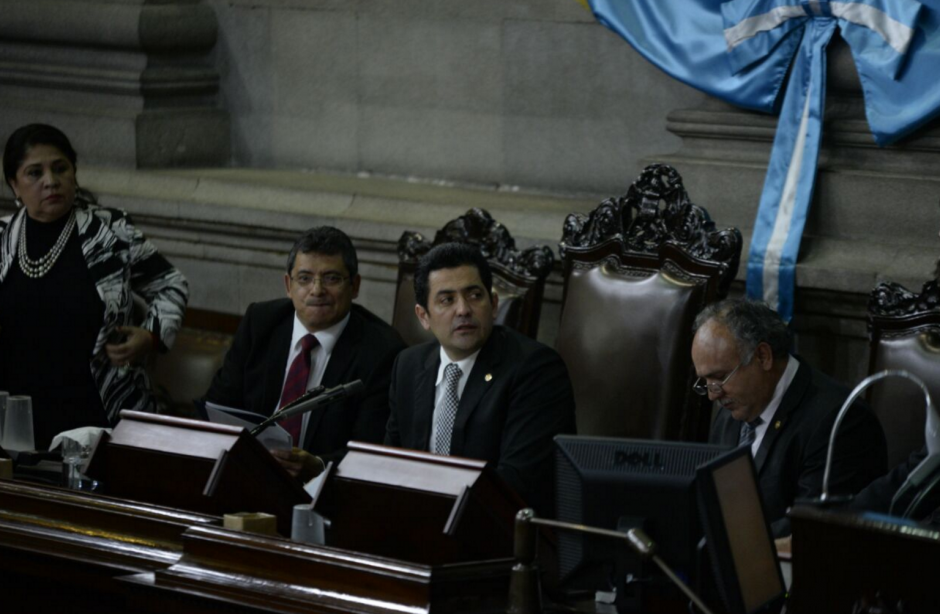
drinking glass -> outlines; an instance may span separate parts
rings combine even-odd
[[[4,426],[0,446],[9,451],[31,451],[35,449],[31,400],[30,396],[9,396],[7,399]]]
[[[92,490],[91,485],[92,481],[82,474],[82,471],[89,458],[91,448],[69,438],[64,438],[61,445],[61,450],[63,461],[63,475],[65,486],[72,489],[85,490]]]
[[[5,391],[0,391],[0,441],[2,441],[3,426],[5,418],[5,413],[7,400],[9,396],[9,393]]]

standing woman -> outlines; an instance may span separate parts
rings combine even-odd
[[[149,353],[170,349],[180,325],[188,296],[187,281],[136,228],[123,211],[98,206],[90,193],[79,188],[76,179],[76,154],[67,137],[55,127],[33,123],[16,130],[7,141],[3,157],[4,178],[14,193],[19,210],[13,216],[0,219],[0,390],[32,396],[36,449],[44,449],[58,432],[82,426],[113,426],[121,409],[153,410],[153,404],[143,363]],[[148,309],[140,327],[130,325],[135,294],[145,301]]]

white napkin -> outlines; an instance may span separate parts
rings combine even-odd
[[[84,447],[94,445],[98,440],[102,432],[106,432],[110,434],[112,429],[108,428],[94,427],[83,427],[62,432],[55,436],[50,445],[49,450],[52,451],[62,444],[67,439],[73,441]]]

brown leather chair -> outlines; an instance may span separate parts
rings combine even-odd
[[[896,283],[880,283],[871,293],[869,303],[870,362],[869,374],[888,369],[904,369],[919,377],[926,383],[935,404],[940,404],[940,290],[936,279],[925,284],[920,294],[915,294]],[[888,378],[868,388],[868,401],[881,421],[887,439],[888,467],[894,467],[908,456],[910,452],[924,445],[925,406],[923,394],[913,383],[897,378]]]
[[[392,323],[409,346],[435,339],[433,335],[422,327],[415,314],[414,275],[419,258],[436,245],[451,242],[467,243],[478,247],[489,262],[493,273],[493,286],[499,297],[499,303],[495,321],[533,338],[537,336],[545,280],[554,265],[554,255],[547,246],[535,246],[522,251],[516,250],[514,241],[508,230],[483,209],[475,208],[448,223],[436,233],[433,243],[428,241],[419,233],[405,231],[398,242],[399,269]]]
[[[565,281],[561,321],[556,346],[566,362],[574,385],[578,434],[638,438],[706,440],[710,421],[708,400],[693,393],[694,372],[690,355],[693,318],[706,304],[726,296],[739,264],[742,240],[736,227],[718,231],[704,209],[691,203],[676,170],[666,165],[652,165],[646,168],[624,197],[606,199],[590,215],[572,214],[566,218],[560,250],[562,255]]]
[[[209,389],[212,379],[222,364],[233,339],[233,333],[187,327],[179,329],[173,348],[166,354],[153,355],[148,361],[147,370],[151,380],[151,385],[157,404],[158,413],[194,418],[198,415],[193,403],[195,399],[201,399]]]

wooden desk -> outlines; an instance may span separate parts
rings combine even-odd
[[[861,515],[846,511],[830,511],[797,505],[790,513],[793,531],[793,582],[789,611],[795,614],[826,612],[893,612],[897,609],[864,609],[863,604],[873,606],[880,601],[876,596],[880,594],[885,605],[894,608],[899,599],[904,602],[904,612],[940,612],[940,592],[933,583],[940,575],[940,531],[878,515]]]
[[[51,612],[82,611],[84,605],[94,608],[96,612],[127,612],[123,589],[114,583],[114,577],[169,567],[177,561],[182,552],[182,534],[188,527],[221,524],[221,518],[130,502],[79,492],[0,479],[0,572],[4,612]]]
[[[485,614],[505,611],[511,566],[512,515],[518,506],[500,490],[484,463],[350,443],[350,452],[324,493],[323,508],[339,519],[332,538],[340,547],[304,545],[284,539],[224,530],[220,518],[79,492],[13,482],[2,483],[9,495],[0,497],[0,572],[18,584],[13,595],[24,611],[61,613],[66,608],[108,613],[165,614],[172,611],[264,613],[324,612]],[[124,483],[131,484],[130,470],[114,456],[106,461],[129,474]],[[428,497],[444,504],[430,509]],[[118,444],[130,449],[127,439],[115,438]],[[231,480],[247,473],[233,470]]]
[[[130,611],[152,614],[164,614],[172,608],[194,614],[237,613],[242,614],[320,612],[332,614],[338,612],[415,614],[432,612],[488,614],[505,611],[510,559],[429,566],[335,548],[294,543],[283,539],[239,533],[211,527],[193,527],[184,534],[184,554],[175,564],[167,568],[122,578],[128,589]]]

